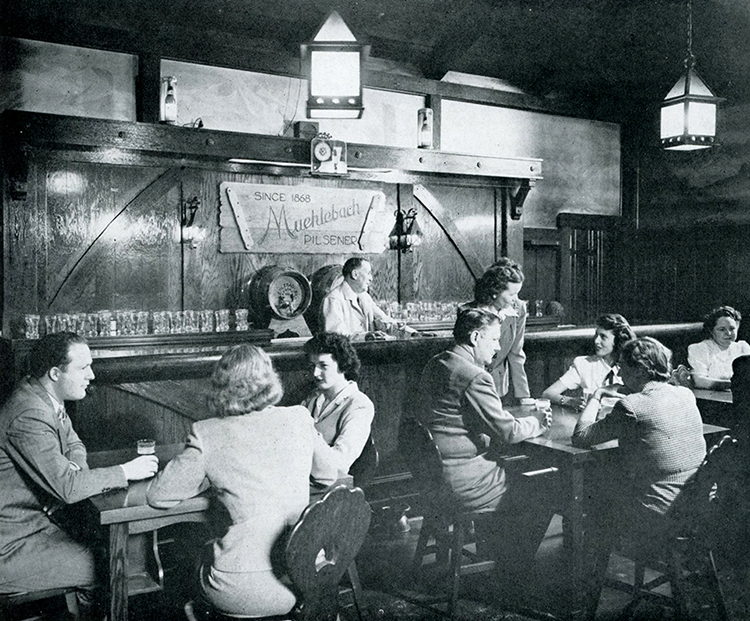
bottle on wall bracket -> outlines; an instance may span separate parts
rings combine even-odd
[[[177,105],[175,89],[176,78],[172,76],[167,76],[162,78],[162,100],[160,119],[162,123],[171,124],[176,124],[177,120]]]
[[[430,149],[433,148],[433,110],[430,108],[422,108],[418,110],[418,148]]]

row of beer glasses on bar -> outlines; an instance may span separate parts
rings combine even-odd
[[[234,317],[234,330],[239,331],[246,331],[250,328],[247,309],[237,309],[232,312],[228,309],[212,310],[164,311],[105,310],[89,313],[60,313],[43,316],[32,314],[24,315],[24,338],[29,339],[39,339],[41,330],[48,334],[65,331],[75,332],[87,338],[115,336],[129,336],[153,334],[180,334],[222,332],[230,331],[232,313]]]
[[[457,310],[459,303],[452,301],[448,302],[434,301],[420,301],[401,303],[393,301],[377,301],[378,306],[393,318],[407,323],[455,321]]]

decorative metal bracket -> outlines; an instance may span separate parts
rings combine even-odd
[[[510,217],[514,220],[520,220],[523,214],[523,205],[531,187],[536,184],[534,180],[524,179],[518,181],[518,184],[513,188],[506,187],[502,189],[504,199],[508,202]]]

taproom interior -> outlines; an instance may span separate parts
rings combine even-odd
[[[65,0],[5,0],[0,7],[0,166],[2,182],[0,229],[0,600],[1,619],[144,621],[249,618],[359,620],[741,620],[750,618],[749,418],[750,294],[750,4],[736,0],[277,0]],[[82,578],[73,545],[92,565]]]

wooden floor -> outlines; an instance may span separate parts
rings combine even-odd
[[[534,572],[526,580],[511,586],[498,584],[490,573],[462,577],[461,599],[456,621],[529,621],[533,619],[569,619],[573,593],[562,545],[561,520],[557,516],[553,520],[538,554]],[[415,589],[409,578],[409,569],[422,520],[416,517],[409,519],[409,532],[401,532],[394,524],[387,528],[373,527],[359,556],[358,565],[368,604],[369,620],[374,621],[435,621],[446,618],[425,605],[423,601],[430,593],[442,592],[445,583],[438,578]],[[130,620],[135,621],[183,621],[182,605],[192,594],[184,579],[171,579],[167,575],[167,592],[130,598]],[[730,621],[747,621],[750,617],[750,597],[741,572],[719,558],[721,578],[730,612]],[[605,588],[597,613],[597,621],[615,621],[629,600],[626,593]],[[671,611],[645,602],[637,610],[633,621],[653,621],[676,618]],[[613,555],[609,569],[610,575],[632,579],[633,568],[629,561]],[[717,618],[710,601],[697,597],[695,621],[712,621]],[[343,595],[341,621],[357,621],[357,616],[349,597]],[[65,616],[53,612],[44,619],[63,620]]]

